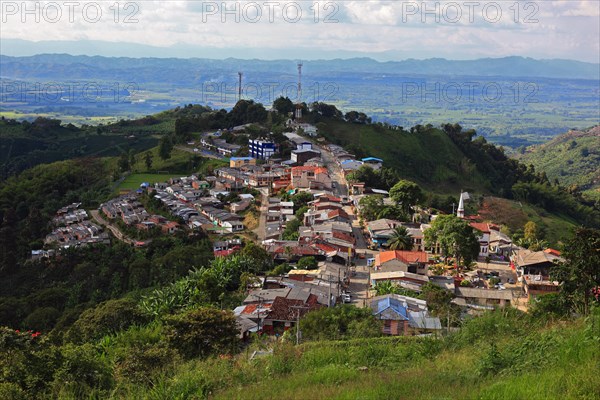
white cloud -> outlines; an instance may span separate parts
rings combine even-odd
[[[98,40],[133,43],[164,47],[180,44],[205,47],[271,49],[310,48],[323,51],[334,49],[360,53],[392,52],[400,58],[421,57],[473,58],[483,56],[497,56],[518,55],[542,58],[571,58],[597,62],[600,56],[599,28],[600,2],[593,0],[562,0],[537,2],[537,8],[524,1],[519,2],[517,16],[512,2],[492,2],[484,0],[474,10],[472,23],[468,18],[466,2],[460,1],[425,2],[414,1],[321,1],[318,16],[310,8],[314,1],[294,2],[302,5],[302,15],[296,23],[291,23],[297,13],[291,1],[281,0],[269,10],[262,0],[255,3],[261,6],[262,15],[256,24],[256,8],[248,2],[226,1],[227,10],[237,9],[237,17],[220,7],[222,2],[150,1],[137,2],[139,9],[123,9],[125,2],[118,2],[120,9],[115,23],[114,1],[96,2],[102,6],[102,19],[92,24],[82,13],[83,5],[91,2],[82,0],[74,15],[74,22],[69,21],[65,2],[55,2],[63,7],[63,15],[57,23],[46,21],[42,13],[40,22],[35,23],[34,16],[22,14],[22,10],[9,16],[6,0],[2,2],[2,37],[39,41],[44,40]],[[503,16],[494,23],[494,7],[485,7],[490,3],[500,4]],[[452,3],[458,4],[463,14],[459,21],[451,21],[456,14],[448,6]],[[437,15],[439,22],[435,22],[435,15],[423,15],[423,9],[436,10],[443,13]],[[133,12],[137,23],[126,23],[122,20]],[[533,12],[536,23],[523,23],[523,19]],[[335,23],[322,22],[327,15],[339,21]],[[36,2],[26,2],[30,10]],[[273,22],[269,21],[269,11],[273,12]]]

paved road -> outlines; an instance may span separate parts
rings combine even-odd
[[[335,182],[335,186],[333,189],[334,194],[337,196],[348,196],[348,191],[347,184],[341,168],[337,163],[335,159],[334,155],[325,148],[321,146],[317,145],[321,152],[321,157],[324,163],[328,169],[333,182]]]
[[[368,293],[370,269],[367,265],[367,259],[373,258],[377,252],[367,249],[367,241],[364,237],[356,216],[351,207],[347,206],[343,208],[351,218],[353,233],[356,238],[356,243],[355,250],[358,255],[363,254],[363,258],[357,257],[354,261],[355,265],[354,269],[355,273],[351,276],[349,288],[351,295],[352,303],[358,307],[368,306]],[[337,197],[348,196],[348,190],[347,183],[341,168],[337,163],[333,154],[324,147],[318,144],[313,141],[313,145],[321,150],[321,157],[330,174],[335,185],[332,191]],[[299,136],[292,133],[285,133],[288,138]],[[302,140],[308,140],[303,137]],[[263,214],[261,212],[261,220]]]
[[[258,190],[260,191],[262,196],[261,199],[261,203],[259,219],[259,223],[258,227],[253,231],[257,235],[259,242],[265,240],[266,234],[266,219],[268,208],[269,191],[268,188],[259,188]]]
[[[175,149],[200,156],[216,159],[222,160],[221,159],[225,158],[219,154],[213,153],[203,148],[197,148],[200,150],[197,152],[195,152],[194,149],[189,147],[179,145],[174,147]]]
[[[353,234],[356,239],[355,249],[357,256],[355,260],[355,275],[351,276],[349,288],[352,298],[352,303],[358,307],[368,306],[368,300],[371,294],[368,292],[369,287],[370,267],[366,266],[369,258],[374,258],[377,251],[370,250],[367,246],[367,241],[364,236],[357,217],[354,213],[353,208],[345,205],[344,210],[347,212],[351,219]],[[334,190],[334,194],[338,196],[348,196],[348,191],[347,182],[344,176],[341,168],[337,163],[333,154],[323,147],[319,146],[323,160],[328,169],[333,180],[336,184]]]
[[[102,217],[98,210],[91,210],[90,212],[92,216],[98,223],[107,227],[113,234],[117,239],[129,244],[134,244],[135,240],[131,239],[123,234],[118,227],[107,221]]]

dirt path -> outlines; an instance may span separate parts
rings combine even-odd
[[[98,210],[91,210],[90,213],[95,220],[100,224],[105,226],[106,228],[110,230],[117,239],[129,244],[135,244],[136,241],[124,235],[119,229],[119,228],[103,218]]]

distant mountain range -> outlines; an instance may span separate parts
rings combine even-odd
[[[245,72],[290,74],[294,72],[296,62],[291,60],[248,60],[229,58],[219,60],[204,58],[144,58],[112,57],[57,54],[41,54],[36,56],[18,57],[0,55],[0,74],[2,78],[17,79],[117,79],[122,80],[135,78],[147,81],[164,81],[167,76],[171,80],[184,80],[213,72],[226,73],[241,70]],[[423,76],[427,75],[448,76],[504,77],[517,78],[523,77],[600,80],[600,64],[558,59],[548,60],[516,57],[486,58],[474,60],[450,60],[439,58],[421,60],[411,59],[400,61],[379,62],[370,58],[356,58],[306,61],[304,70],[308,75],[344,73],[389,74],[408,76]]]

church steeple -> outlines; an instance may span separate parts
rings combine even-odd
[[[458,207],[457,212],[457,217],[462,218],[464,218],[464,203],[463,192],[461,191]]]

